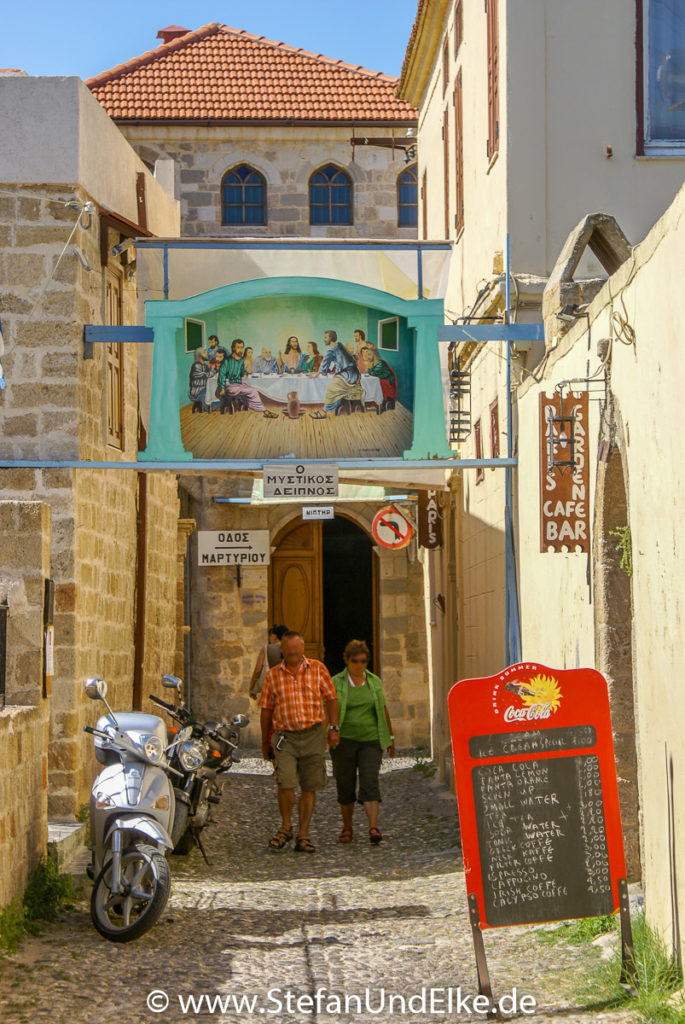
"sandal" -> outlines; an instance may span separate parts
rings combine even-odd
[[[293,833],[292,829],[285,829],[281,827],[273,837],[269,841],[268,845],[270,849],[279,850],[283,848],[287,843],[293,839]]]
[[[264,418],[273,418],[277,419],[278,418],[277,414],[269,410],[265,410],[263,414]]]
[[[377,845],[382,841],[383,837],[381,832],[379,828],[375,827],[371,827],[369,830],[369,840],[371,844]]]
[[[309,414],[312,419],[320,420],[324,420],[328,418],[326,413],[322,410],[318,410],[314,412]]]
[[[295,845],[295,852],[306,852],[311,853],[315,852],[315,846],[311,842],[307,836],[298,836]]]
[[[344,826],[337,840],[341,843],[350,843],[353,839],[353,828],[350,826]]]

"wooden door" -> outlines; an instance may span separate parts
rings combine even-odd
[[[271,558],[271,622],[277,624],[281,623],[301,633],[305,640],[305,652],[307,657],[324,660],[323,638],[322,561],[322,544],[321,523],[296,521],[287,525],[276,539],[276,549]]]

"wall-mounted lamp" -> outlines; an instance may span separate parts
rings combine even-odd
[[[579,305],[574,303],[570,303],[563,306],[555,315],[563,324],[573,324],[579,316],[583,315],[583,311]]]
[[[416,145],[408,147],[405,151],[404,160],[407,165],[415,160],[416,160],[417,152]]]
[[[135,239],[129,238],[116,245],[111,249],[111,256],[118,256],[122,254],[122,253],[135,245]]]

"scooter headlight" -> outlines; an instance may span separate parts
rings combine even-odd
[[[162,759],[164,752],[164,746],[160,738],[154,735],[149,735],[142,738],[143,742],[143,748],[146,758],[153,763],[158,763]]]
[[[185,771],[197,771],[202,765],[207,755],[207,750],[204,744],[196,741],[192,741],[182,744],[179,750],[179,762]]]

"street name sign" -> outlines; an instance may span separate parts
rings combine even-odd
[[[225,531],[198,531],[198,566],[237,566],[244,567],[270,565],[270,534],[268,530],[229,530]]]
[[[263,466],[263,497],[319,498],[338,497],[338,464],[312,464],[300,463],[302,464],[284,466],[271,464]]]

